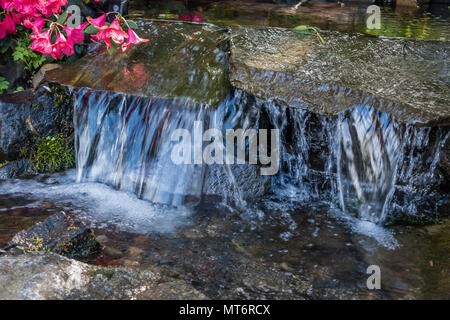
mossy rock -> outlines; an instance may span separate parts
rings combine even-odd
[[[56,134],[58,135],[39,138],[35,150],[31,152],[30,156],[31,164],[31,170],[40,173],[48,172],[51,173],[68,169],[74,167],[75,161],[73,149],[69,146],[62,134]]]

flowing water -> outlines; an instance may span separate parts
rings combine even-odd
[[[345,2],[345,6],[333,1],[311,1],[296,8],[296,4],[278,4],[260,1],[189,1],[186,8],[182,3],[174,1],[153,1],[149,3],[145,1],[133,0],[129,11],[131,16],[138,19],[149,17],[154,18],[161,16],[177,15],[181,13],[185,14],[190,11],[201,12],[203,16],[207,17],[208,21],[222,25],[228,25],[254,27],[270,27],[293,28],[299,25],[312,25],[324,30],[332,30],[363,33],[377,36],[433,40],[450,40],[450,18],[448,5],[442,3],[420,8],[380,6],[380,28],[370,29],[367,25],[367,8],[371,5],[366,3],[359,3]]]
[[[93,49],[87,57],[48,77],[71,87],[74,98],[74,121],[77,168],[70,172],[27,179],[11,179],[0,184],[0,214],[1,219],[9,221],[8,227],[1,229],[0,244],[4,245],[12,233],[62,209],[87,223],[106,247],[102,254],[90,262],[103,265],[122,265],[145,268],[159,267],[169,274],[190,280],[197,288],[211,298],[410,298],[427,297],[448,298],[448,220],[438,227],[382,227],[395,214],[434,215],[443,208],[448,208],[448,176],[442,159],[450,137],[448,126],[448,77],[439,73],[448,58],[447,43],[409,43],[410,59],[398,51],[405,43],[331,33],[324,36],[329,44],[319,45],[311,38],[276,29],[261,30],[231,29],[205,25],[140,21],[139,25],[150,41],[130,53],[106,56]],[[261,164],[246,164],[208,165],[201,163],[175,165],[171,155],[180,142],[171,140],[175,130],[182,129],[190,134],[192,141],[183,141],[187,145],[205,147],[208,141],[196,141],[196,132],[215,128],[224,134],[229,129],[279,130],[279,171],[273,176],[260,176]],[[383,271],[383,291],[367,291],[365,270],[369,264],[379,264]],[[386,73],[401,81],[393,86]],[[276,44],[286,44],[282,55]],[[411,108],[411,97],[417,97],[416,104]],[[372,72],[363,72],[365,62]]]

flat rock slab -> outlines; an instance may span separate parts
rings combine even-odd
[[[199,103],[216,105],[224,99],[229,90],[226,68],[227,61],[226,57],[227,53],[224,49],[226,42],[225,34],[216,26],[177,22],[172,23],[139,21],[139,36],[150,40],[124,53],[119,50],[114,54],[110,55],[106,52],[106,47],[101,45],[76,62],[66,66],[61,70],[48,71],[45,76],[46,80],[77,87],[85,87],[97,90],[107,90],[142,96],[169,98],[185,98]]]
[[[206,299],[206,297],[186,282],[181,280],[166,278],[157,271],[144,271],[128,268],[99,267],[90,265],[52,253],[37,252],[24,254],[19,256],[12,256],[4,255],[0,257],[0,300],[49,300],[64,299],[75,300],[98,299],[181,299]]]
[[[450,81],[449,66],[450,42],[436,41],[421,41],[378,38],[360,35],[351,35],[334,32],[321,33],[326,43],[321,45],[315,36],[301,35],[285,29],[266,29],[262,30],[241,28],[236,28],[234,32],[230,73],[230,79],[233,86],[255,95],[260,98],[277,100],[291,107],[307,109],[313,112],[334,117],[342,110],[359,105],[373,106],[379,110],[387,113],[401,122],[425,125],[450,125]]]

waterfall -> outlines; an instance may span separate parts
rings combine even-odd
[[[449,134],[446,128],[419,127],[395,121],[387,114],[367,105],[358,105],[340,112],[337,117],[328,117],[300,109],[290,108],[275,101],[257,98],[235,88],[217,108],[192,102],[188,99],[167,99],[135,96],[78,88],[75,92],[75,119],[78,181],[97,181],[137,194],[141,199],[178,206],[190,201],[196,201],[211,195],[220,196],[227,203],[244,209],[248,203],[269,193],[277,196],[283,201],[294,201],[308,206],[324,202],[360,219],[377,223],[383,222],[388,214],[396,210],[414,214],[436,211],[436,197],[430,188],[445,185],[447,181],[438,168],[439,153]],[[224,132],[228,129],[280,129],[280,172],[272,177],[259,176],[256,165],[245,164],[221,165],[187,164],[175,165],[170,156],[175,144],[170,135],[177,129],[185,129],[193,134],[196,122],[201,122],[203,129],[216,128]],[[445,194],[439,201],[445,201]]]
[[[174,143],[170,140],[171,134],[174,130],[182,128],[190,131],[194,130],[194,121],[207,122],[209,113],[205,106],[195,104],[187,100],[170,100],[138,97],[81,89],[75,93],[75,117],[77,160],[77,180],[102,182],[120,189],[136,193],[141,199],[177,205],[181,204],[186,196],[199,197],[201,191],[202,167],[197,165],[176,165],[171,161],[170,154]]]

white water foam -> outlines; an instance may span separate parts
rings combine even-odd
[[[175,207],[148,202],[140,199],[133,193],[116,190],[106,185],[98,183],[75,183],[76,175],[75,171],[70,171],[65,174],[56,174],[40,180],[35,179],[31,180],[15,179],[0,182],[0,194],[30,197],[37,208],[44,201],[53,202],[56,206],[75,214],[84,221],[88,222],[91,227],[104,227],[111,225],[123,231],[138,233],[160,232],[165,233],[173,232],[178,227],[189,223],[190,209],[186,207]]]

